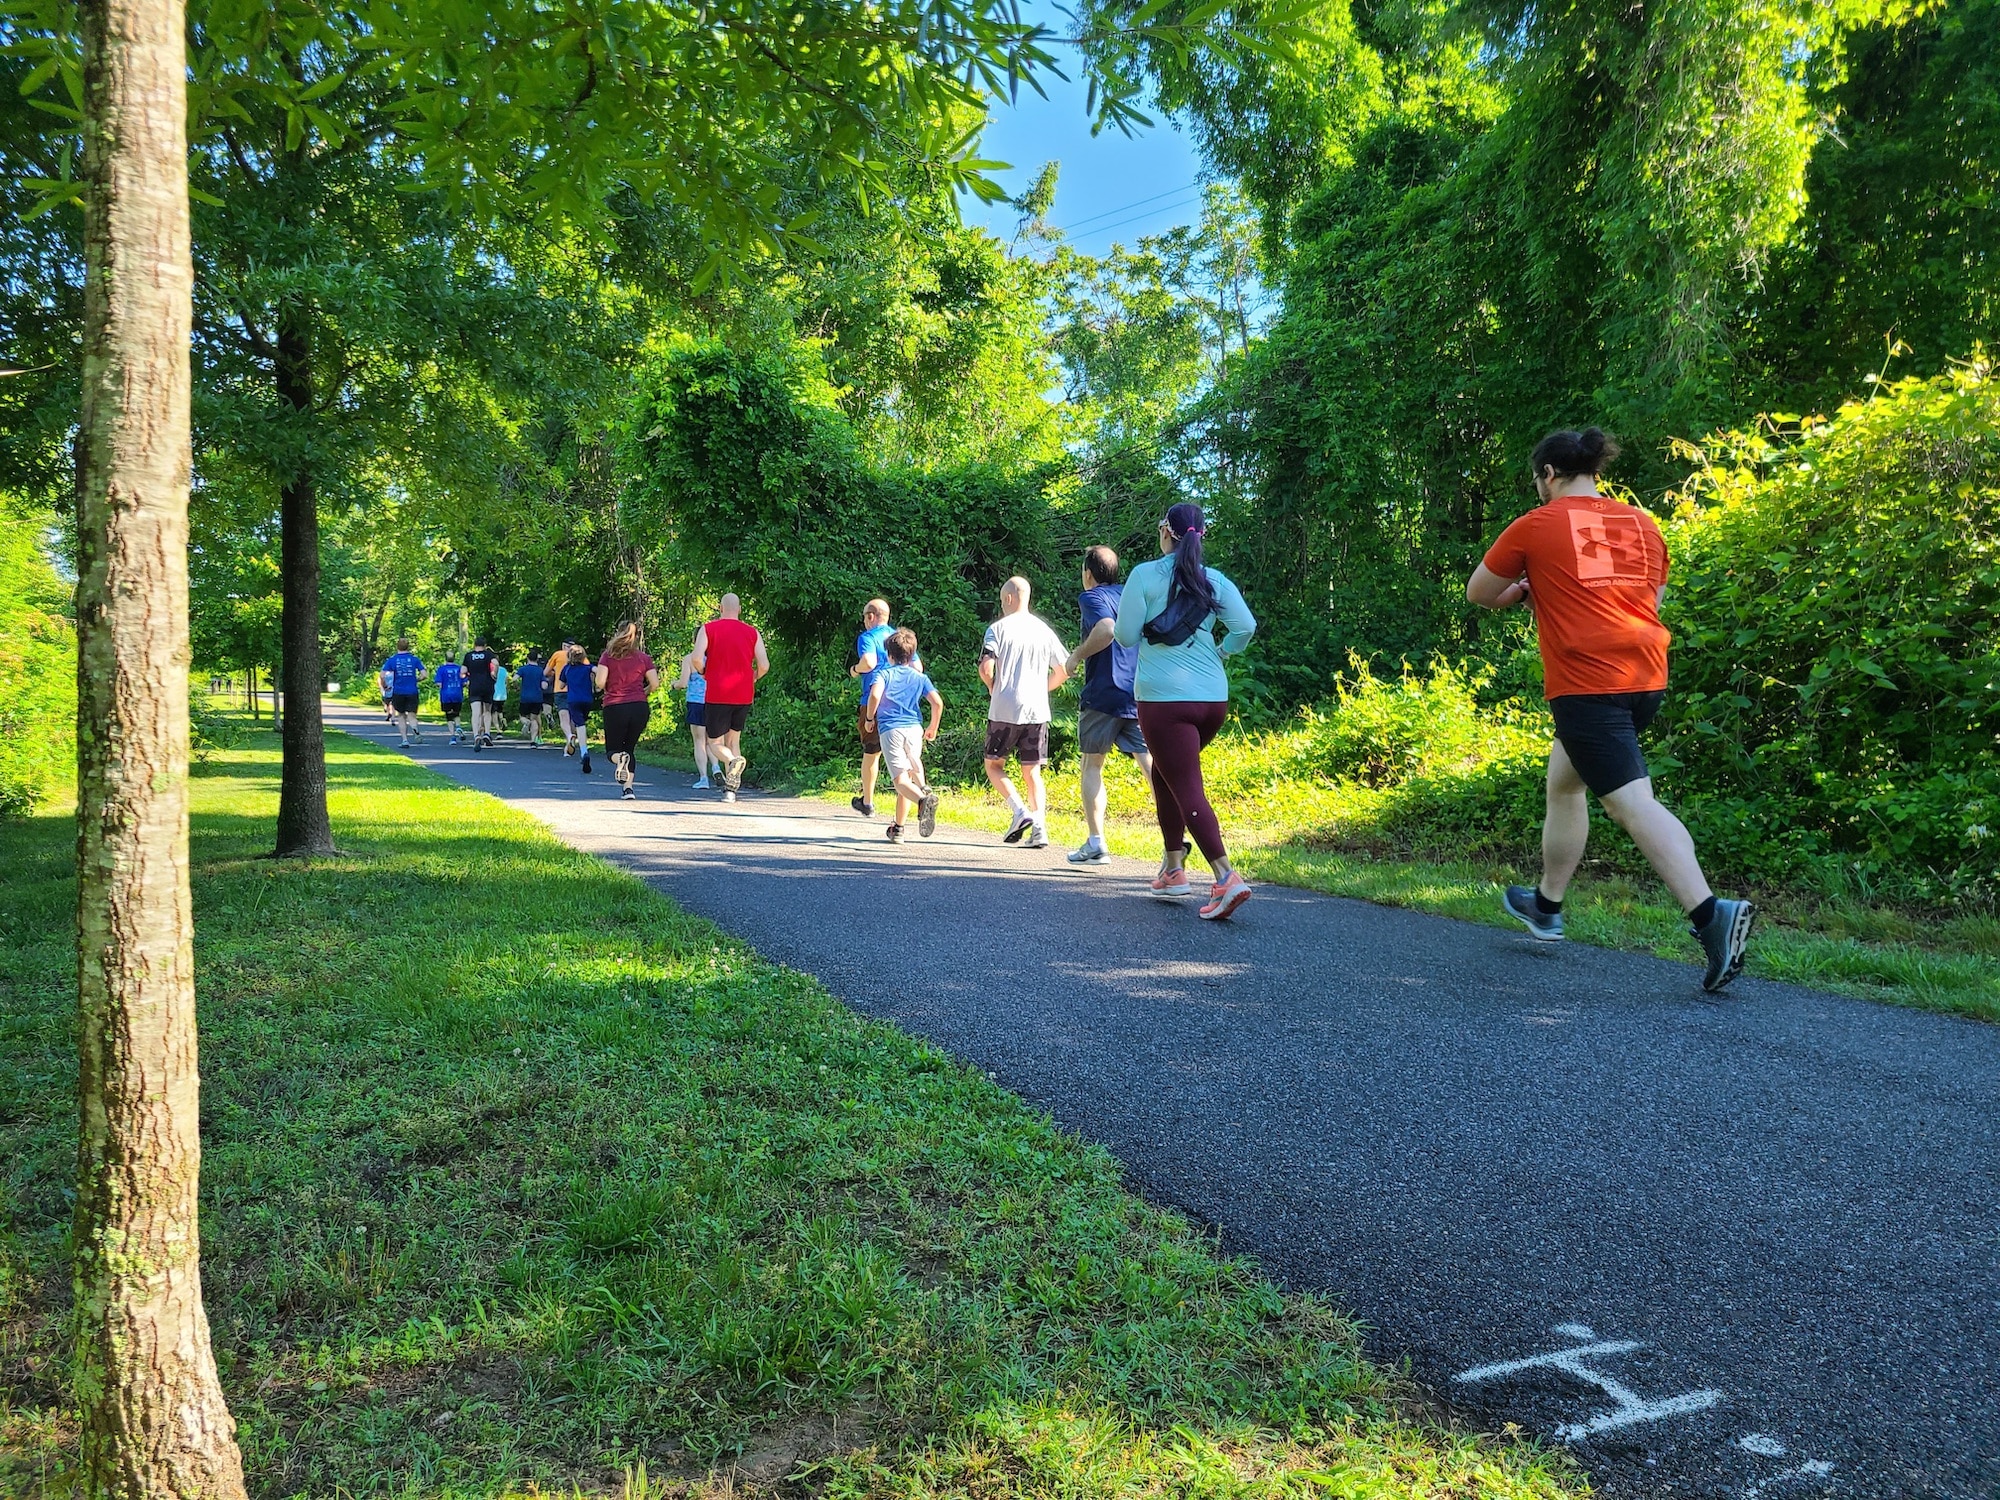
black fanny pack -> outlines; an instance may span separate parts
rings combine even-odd
[[[1176,647],[1191,639],[1213,611],[1212,606],[1177,584],[1160,614],[1143,626],[1142,633],[1146,641],[1159,646]]]

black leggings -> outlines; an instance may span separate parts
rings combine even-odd
[[[635,755],[638,742],[647,727],[650,714],[649,706],[645,701],[627,703],[605,704],[602,709],[604,741],[607,758],[619,754]]]
[[[1140,726],[1153,759],[1152,782],[1158,820],[1168,852],[1182,850],[1189,833],[1207,861],[1227,858],[1220,827],[1204,791],[1200,754],[1224,724],[1228,702],[1139,702],[1137,706]]]

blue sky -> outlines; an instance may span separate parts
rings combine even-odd
[[[1140,236],[1199,220],[1198,156],[1192,144],[1165,119],[1129,138],[1112,128],[1093,138],[1086,109],[1087,87],[1078,79],[1043,78],[1047,99],[1023,87],[1018,105],[997,104],[984,138],[982,156],[1012,163],[1011,170],[994,175],[1012,196],[1026,190],[1045,161],[1060,161],[1057,195],[1049,222],[1065,231],[1069,242],[1087,253],[1102,254],[1115,240],[1130,245]],[[1011,238],[1019,215],[1008,204],[982,205],[968,198],[961,205],[967,221],[988,227],[1003,240]],[[1024,14],[1061,29],[1065,19],[1046,3],[1023,5]],[[1077,74],[1075,48],[1053,48],[1065,70]]]

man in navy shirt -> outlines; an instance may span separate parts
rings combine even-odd
[[[1139,725],[1132,689],[1138,649],[1115,645],[1113,631],[1121,593],[1119,558],[1109,546],[1092,546],[1084,555],[1081,577],[1083,591],[1079,597],[1082,638],[1066,665],[1071,674],[1083,663],[1086,677],[1081,691],[1078,733],[1082,801],[1088,835],[1084,844],[1067,858],[1074,864],[1100,862],[1109,858],[1103,835],[1107,798],[1103,781],[1104,764],[1114,747],[1132,757],[1143,775],[1151,777],[1152,761]]]
[[[397,643],[398,651],[384,662],[383,670],[390,680],[390,703],[399,731],[399,744],[406,748],[411,742],[422,743],[422,737],[417,728],[417,714],[421,686],[426,670],[425,665],[410,649],[411,643],[408,637],[400,637]]]
[[[521,726],[530,745],[539,745],[539,732],[544,703],[545,679],[539,651],[530,652],[528,660],[515,670],[520,684],[520,708]]]
[[[464,691],[464,671],[459,663],[447,661],[438,665],[433,674],[438,688],[441,713],[449,725],[450,743],[457,744],[461,738],[461,719]]]

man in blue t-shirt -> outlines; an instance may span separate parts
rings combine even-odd
[[[1107,546],[1092,546],[1084,555],[1081,577],[1083,590],[1079,597],[1082,639],[1066,664],[1071,675],[1083,663],[1086,677],[1081,691],[1078,733],[1081,791],[1087,831],[1086,842],[1067,857],[1072,864],[1101,862],[1109,858],[1103,835],[1107,799],[1103,779],[1104,765],[1114,747],[1132,757],[1144,777],[1151,778],[1152,761],[1139,726],[1133,688],[1138,648],[1118,646],[1112,638],[1121,591],[1118,555]]]
[[[435,667],[434,678],[437,685],[441,712],[448,723],[450,743],[457,744],[461,738],[460,722],[464,698],[464,670],[458,662],[446,661]]]
[[[422,660],[411,652],[409,637],[400,637],[397,642],[398,650],[384,662],[382,670],[389,677],[390,703],[399,731],[399,744],[406,749],[412,742],[421,743],[423,738],[416,728],[421,685],[426,669]]]
[[[877,773],[882,751],[881,740],[868,719],[867,706],[871,690],[881,674],[890,665],[885,645],[894,628],[890,621],[890,607],[884,599],[869,600],[864,607],[861,630],[854,643],[857,660],[849,675],[861,679],[857,725],[862,750],[860,794],[851,799],[851,806],[862,814],[872,816]]]
[[[540,651],[531,651],[527,660],[515,670],[519,685],[521,726],[530,745],[539,745],[539,733],[545,693],[545,675]]]
[[[889,664],[877,674],[862,708],[865,725],[879,735],[895,791],[895,816],[886,833],[890,842],[900,842],[908,807],[914,802],[919,814],[919,832],[926,838],[934,832],[938,797],[928,786],[922,766],[923,745],[936,739],[944,701],[918,662],[916,635],[905,627],[892,632],[882,644]],[[928,703],[931,713],[929,727],[922,726],[921,707]]]

